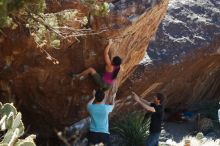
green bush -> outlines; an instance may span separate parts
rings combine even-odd
[[[120,136],[123,140],[120,145],[121,146],[143,146],[147,137],[149,134],[148,130],[149,128],[150,121],[149,118],[147,119],[144,118],[144,114],[138,113],[132,113],[130,114],[113,124],[113,128],[111,129],[113,133]]]

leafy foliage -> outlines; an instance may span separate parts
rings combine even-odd
[[[14,22],[13,21],[12,16],[15,15],[22,15],[27,12],[26,11],[27,9],[32,11],[34,13],[39,13],[43,12],[46,7],[45,0],[0,0],[0,28],[7,27],[14,27],[16,26]]]
[[[110,10],[109,5],[107,2],[99,2],[96,0],[87,0],[83,1],[88,5],[89,5],[89,6],[91,10],[91,14],[97,16],[104,16],[108,14]]]
[[[0,143],[1,146],[5,145],[10,146],[23,146],[21,145],[35,146],[35,144],[33,140],[35,137],[35,135],[31,135],[28,137],[24,139],[19,139],[24,133],[24,126],[22,120],[22,116],[20,112],[17,112],[16,108],[11,104],[7,103],[3,105],[0,101],[0,131],[2,131],[5,133],[1,142]]]
[[[52,47],[56,49],[60,48],[61,41],[59,40],[63,39],[66,39],[77,36],[82,35],[84,35],[80,32],[68,25],[69,22],[73,23],[71,24],[77,23],[82,26],[87,25],[88,21],[86,16],[78,16],[79,14],[77,10],[65,10],[57,13],[39,14],[30,14],[30,17],[27,22],[26,27],[28,27],[31,32],[31,34],[34,38],[39,48],[48,47]]]
[[[113,125],[112,132],[118,135],[120,135],[123,140],[120,145],[129,146],[143,146],[147,137],[149,134],[148,130],[149,128],[149,122],[150,124],[149,118],[145,120],[144,117],[144,115],[140,113],[133,113],[128,115],[121,120],[120,120]]]
[[[71,40],[76,39],[74,40],[80,41],[77,37],[89,35],[98,33],[94,31],[91,28],[85,27],[88,22],[88,17],[86,12],[84,17],[82,14],[84,13],[78,13],[78,9],[66,10],[56,13],[43,13],[46,8],[45,0],[0,0],[0,28],[8,27],[12,29],[16,29],[19,23],[20,24],[24,25],[28,28],[36,43],[38,48],[47,55],[47,59],[52,60],[56,64],[60,63],[48,53],[46,49],[51,48],[59,49],[63,40],[71,43]],[[106,15],[109,11],[109,7],[108,3],[104,2],[100,2],[96,0],[82,0],[83,2],[82,4],[88,6],[88,10],[92,15],[102,16]]]

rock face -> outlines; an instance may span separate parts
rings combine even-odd
[[[168,12],[164,19],[160,25],[155,39],[151,42],[148,49],[147,48],[148,55],[146,55],[146,62],[138,67],[134,74],[119,88],[120,97],[129,97],[130,93],[127,89],[129,87],[145,98],[151,99],[153,92],[163,92],[167,97],[166,107],[180,107],[185,108],[195,102],[198,102],[202,100],[218,101],[220,98],[220,86],[219,82],[220,66],[220,35],[219,31],[220,25],[219,19],[220,15],[219,2],[215,0],[211,1],[207,0],[200,2],[192,0],[186,1],[171,0],[168,6]],[[118,101],[118,111],[128,111],[136,109],[136,106],[131,106],[135,103],[128,99],[124,98]]]
[[[167,14],[164,19],[160,25],[156,35],[155,40],[149,45],[149,49],[147,50],[148,54],[152,60],[156,63],[164,62],[174,64],[184,61],[184,56],[195,56],[197,51],[205,46],[209,46],[216,38],[220,36],[220,4],[218,0],[208,0],[200,1],[192,0],[182,1],[174,0],[170,0],[169,2]]]
[[[9,30],[4,30],[0,37],[0,79],[1,101],[7,102],[14,101],[18,107],[22,110],[25,121],[31,125],[31,129],[40,131],[46,135],[55,127],[61,127],[64,125],[68,125],[86,117],[87,116],[86,105],[93,89],[97,87],[90,77],[82,81],[73,80],[67,74],[71,72],[78,73],[89,67],[93,67],[102,72],[104,68],[103,51],[107,43],[107,38],[113,38],[114,42],[110,50],[111,56],[119,55],[123,60],[122,69],[115,85],[112,90],[114,92],[132,72],[134,68],[143,58],[147,47],[152,36],[154,36],[158,26],[166,13],[168,2],[167,0],[162,0],[154,5],[146,3],[148,1],[131,1],[123,3],[119,1],[113,3],[114,7],[108,16],[104,17],[95,17],[90,25],[94,30],[98,31],[104,28],[106,31],[97,35],[93,35],[79,38],[80,42],[74,41],[72,45],[65,45],[61,50],[49,49],[47,51],[50,55],[58,60],[60,64],[55,64],[46,58],[45,54],[41,52],[42,50],[38,49],[27,29],[22,26],[13,31]],[[69,1],[61,1],[57,4],[48,1],[48,12],[56,12],[68,8],[75,8],[84,9],[78,3]]]
[[[165,104],[166,107],[173,108],[180,108],[184,109],[190,106],[194,103],[202,101],[207,101],[218,102],[220,98],[220,80],[219,76],[220,72],[220,54],[214,52],[211,54],[207,54],[204,52],[197,52],[198,54],[194,58],[188,57],[184,62],[177,65],[161,65],[160,67],[151,65],[147,67],[145,66],[138,67],[138,68],[134,74],[126,80],[119,90],[119,95],[118,105],[115,112],[118,113],[122,112],[123,113],[133,111],[138,109],[136,108],[142,109],[139,105],[135,104],[133,99],[129,98],[130,92],[126,89],[130,88],[137,93],[147,100],[151,100],[154,92],[160,92],[164,93],[167,97]],[[216,47],[219,49],[219,41]],[[125,98],[119,98],[123,96]]]

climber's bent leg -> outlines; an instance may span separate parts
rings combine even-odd
[[[99,85],[101,88],[103,86],[103,82],[102,78],[100,74],[96,72],[95,74],[92,74],[92,76],[97,85]]]
[[[96,74],[96,70],[94,68],[90,67],[78,75],[79,79],[82,80],[87,76],[90,74],[92,74],[90,75]]]
[[[99,88],[105,91],[107,90],[112,86],[104,82],[101,76],[101,75],[96,72],[95,74],[92,74],[92,76],[97,85],[101,87]]]

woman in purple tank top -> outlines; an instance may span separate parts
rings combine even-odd
[[[91,67],[87,69],[81,73],[74,76],[75,77],[80,78],[78,79],[83,80],[87,75],[91,74],[95,81],[100,87],[102,89],[105,91],[109,89],[113,84],[120,70],[120,66],[122,62],[122,60],[119,56],[115,56],[111,61],[109,54],[109,50],[112,43],[112,40],[110,39],[108,44],[106,48],[105,47],[104,55],[104,59],[106,64],[105,68],[105,72],[102,77],[99,73],[98,75],[97,71],[93,68]]]

